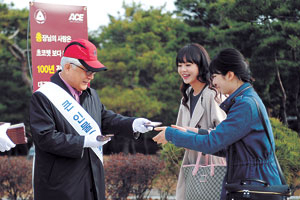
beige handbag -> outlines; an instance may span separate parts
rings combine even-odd
[[[219,158],[223,161],[219,164],[214,164],[212,157],[214,156],[208,154],[204,155],[200,152],[198,154],[196,164],[192,164],[184,165],[182,167],[185,179],[185,200],[216,200],[220,198],[222,187],[223,180],[226,173],[226,163],[224,158]],[[200,159],[204,156],[205,158],[205,164],[200,166]]]

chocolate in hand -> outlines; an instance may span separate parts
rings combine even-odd
[[[13,143],[18,144],[25,144],[27,143],[27,139],[25,135],[25,127],[24,123],[20,123],[20,124],[13,125],[11,126],[7,129],[7,133],[8,137],[12,140]]]

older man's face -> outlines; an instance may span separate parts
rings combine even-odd
[[[96,73],[89,73],[83,65],[79,66],[71,64],[69,64],[65,67],[64,72],[66,69],[66,77],[68,84],[75,89],[80,92],[81,91],[86,90],[90,82],[94,79],[94,74]]]

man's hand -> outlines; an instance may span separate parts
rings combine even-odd
[[[7,135],[6,132],[7,132],[7,128],[11,125],[8,123],[6,123],[0,126],[0,151],[2,152],[7,151],[16,146]]]
[[[109,137],[109,139],[105,141],[101,141],[97,140],[97,136],[100,136],[101,134],[96,132],[89,135],[86,135],[84,141],[84,148],[91,147],[91,148],[95,147],[99,147],[102,146],[111,140]]]
[[[145,133],[154,129],[152,128],[154,127],[149,127],[143,126],[146,124],[151,122],[150,120],[143,118],[138,118],[134,120],[132,125],[134,133],[135,132]]]

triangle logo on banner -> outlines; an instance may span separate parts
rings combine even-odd
[[[37,10],[36,11],[34,17],[37,23],[42,24],[46,21],[46,14],[43,10],[39,9]]]
[[[45,18],[42,12],[40,11],[39,10],[36,16],[36,20],[41,21],[45,20]]]

